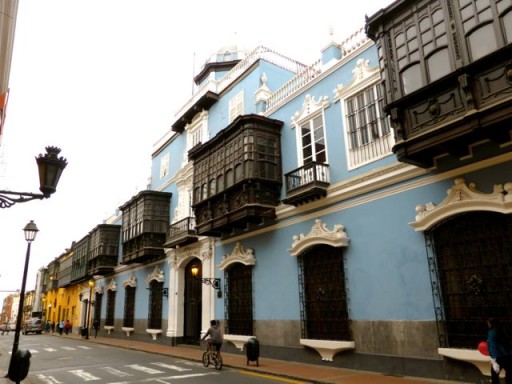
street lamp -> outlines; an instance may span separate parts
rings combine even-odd
[[[92,309],[91,310],[92,296],[92,290],[94,286],[95,285],[94,280],[91,279],[88,283],[90,289],[89,296],[88,308],[86,328],[86,339],[89,339],[89,330],[90,320]]]
[[[191,272],[194,278],[200,280],[203,284],[208,285],[209,285],[216,290],[217,290],[217,296],[218,298],[222,298],[222,293],[220,281],[222,279],[218,278],[210,278],[206,277],[198,276],[199,272],[199,267],[196,266],[198,265],[193,265],[191,269]]]
[[[23,309],[24,305],[25,291],[28,267],[29,263],[31,246],[32,241],[34,241],[38,231],[39,231],[36,225],[32,219],[24,228],[24,232],[27,243],[27,247],[25,263],[21,289],[20,294],[18,313],[16,321],[16,326],[14,339],[8,375],[11,379],[11,373],[19,369],[19,367],[15,367],[13,362],[15,357],[18,350],[19,341],[21,328],[21,323],[23,316]]]
[[[41,194],[37,193],[17,192],[5,190],[0,190],[0,208],[8,208],[15,204],[30,201],[36,199],[40,199],[49,198],[55,191],[63,170],[67,164],[67,160],[62,157],[57,157],[61,150],[62,149],[52,146],[46,147],[46,154],[37,156],[36,161],[38,166]]]

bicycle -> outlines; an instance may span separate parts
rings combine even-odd
[[[222,357],[220,351],[215,350],[211,348],[211,344],[207,342],[207,350],[203,353],[202,360],[204,367],[208,367],[210,363],[211,362],[212,362],[217,370],[221,370],[223,366],[223,362]]]

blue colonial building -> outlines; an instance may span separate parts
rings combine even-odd
[[[152,155],[152,170],[149,187],[121,206],[116,215],[75,245],[71,283],[83,283],[94,275],[94,286],[83,285],[84,298],[91,289],[94,315],[106,336],[151,340],[168,344],[196,344],[212,318],[221,321],[228,350],[240,352],[249,338],[256,337],[265,356],[406,375],[472,381],[489,374],[488,358],[479,354],[475,345],[486,337],[487,316],[511,317],[512,267],[511,127],[511,63],[502,58],[511,57],[511,1],[487,0],[482,10],[470,0],[431,1],[397,1],[368,19],[365,27],[343,40],[326,43],[318,61],[308,66],[261,45],[247,52],[235,45],[223,47],[205,63],[195,78],[196,90],[177,113],[168,133],[155,144]],[[484,49],[483,40],[493,42]]]

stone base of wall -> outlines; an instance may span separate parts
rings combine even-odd
[[[436,323],[432,321],[352,321],[352,327],[355,349],[339,352],[333,356],[333,361],[324,361],[316,350],[300,345],[301,334],[300,321],[255,321],[255,335],[260,345],[260,361],[265,358],[278,359],[325,366],[379,372],[390,375],[418,377],[465,382],[481,382],[484,377],[474,365],[461,361],[442,357],[438,353],[438,341]],[[145,321],[135,323],[134,332],[128,337],[132,340],[144,341],[172,346],[183,344],[183,337],[165,337],[166,327],[155,341],[146,332]],[[246,355],[246,351],[235,347],[232,343],[226,342],[223,347],[223,352]],[[125,333],[116,324],[115,331],[109,335],[102,329],[99,334],[104,337],[126,338]],[[201,348],[197,345],[192,347]]]

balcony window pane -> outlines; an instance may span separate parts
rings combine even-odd
[[[473,31],[468,37],[472,60],[476,60],[496,50],[497,46],[496,38],[492,24],[487,24]]]
[[[446,75],[451,72],[450,62],[448,52],[446,48],[435,53],[427,59],[427,64],[430,80],[430,81],[434,81]]]
[[[507,43],[508,44],[512,43],[512,11],[509,11],[508,13],[504,15],[502,19],[502,23],[504,27],[505,35],[505,39]]]
[[[401,75],[402,79],[403,90],[406,95],[418,89],[423,86],[421,75],[420,64],[416,64],[403,71]]]

